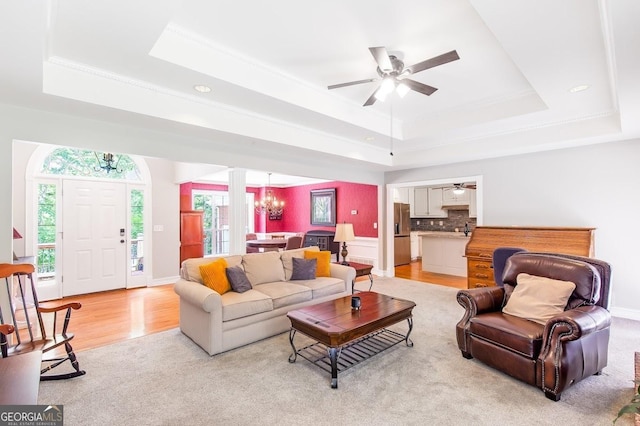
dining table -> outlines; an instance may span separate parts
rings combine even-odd
[[[255,240],[247,240],[246,243],[247,247],[259,248],[266,249],[278,249],[286,247],[286,239],[257,239]]]

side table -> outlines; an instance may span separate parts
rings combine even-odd
[[[362,276],[368,276],[370,280],[370,285],[369,290],[370,292],[373,284],[373,276],[371,272],[374,265],[363,264],[355,262],[348,262],[348,266],[354,268],[356,272],[356,278]],[[352,295],[355,291],[355,278],[352,282]],[[339,264],[341,263],[335,262]]]

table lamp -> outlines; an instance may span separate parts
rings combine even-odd
[[[348,254],[346,242],[355,240],[355,237],[353,228],[353,224],[349,223],[340,223],[336,225],[336,230],[334,238],[334,241],[338,242],[342,242],[342,249],[341,253],[343,260],[340,264],[349,266],[349,264],[346,260]]]

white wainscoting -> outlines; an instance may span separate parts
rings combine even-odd
[[[378,238],[366,237],[356,237],[356,240],[347,243],[347,248],[348,252],[347,261],[351,261],[364,264],[373,265],[372,273],[376,275],[384,275],[384,271],[380,270],[378,259],[378,245],[379,243]],[[342,261],[342,256],[340,256],[340,261]],[[340,247],[342,247],[342,243],[340,243]]]

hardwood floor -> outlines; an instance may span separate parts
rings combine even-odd
[[[173,284],[153,287],[124,290],[118,290],[67,297],[64,301],[76,301],[82,304],[81,309],[72,312],[69,331],[75,335],[72,341],[72,346],[76,352],[101,346],[177,327],[179,323],[179,297],[173,290]],[[59,301],[41,303],[44,307],[48,303],[55,304]]]
[[[75,334],[72,344],[76,352],[98,347],[117,342],[178,327],[179,323],[179,298],[173,290],[173,284],[137,289],[119,290],[68,297],[64,301],[79,301],[83,308],[72,313],[69,331]],[[422,272],[420,262],[413,262],[408,265],[396,267],[395,272],[397,277],[458,288],[466,288],[466,278]],[[368,280],[368,277],[359,277],[358,280]]]
[[[426,272],[422,271],[422,266],[421,261],[413,261],[408,265],[397,266],[395,269],[395,277],[402,278],[428,283],[442,285],[462,289],[467,287],[467,278],[463,277],[441,274]]]

